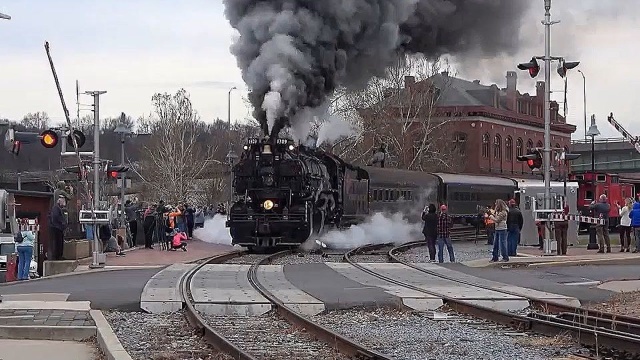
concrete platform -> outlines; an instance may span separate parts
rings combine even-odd
[[[183,306],[183,300],[180,289],[180,283],[187,272],[196,266],[192,264],[173,264],[155,274],[147,283],[144,287],[140,299],[140,305],[141,309],[150,313],[167,313],[181,310]]]
[[[430,275],[404,265],[395,263],[362,263],[361,265],[368,269],[380,274],[425,290],[434,295],[451,298],[486,307],[502,311],[516,311],[525,309],[530,305],[526,298],[507,294],[497,291],[475,287],[462,285],[457,282],[440,278],[436,276]]]
[[[389,294],[400,298],[404,306],[417,311],[421,311],[434,310],[442,306],[443,302],[441,298],[403,287],[393,284],[362,271],[346,263],[326,263],[326,265],[342,275],[352,280],[369,287],[377,287],[382,289]]]
[[[536,267],[559,266],[594,265],[640,265],[640,254],[636,253],[623,253],[619,252],[619,246],[614,246],[611,253],[597,253],[597,250],[588,250],[583,247],[570,247],[568,250],[568,255],[544,255],[543,251],[535,247],[518,247],[518,257],[511,257],[509,262],[505,263],[501,262],[491,263],[488,258],[464,262],[464,265],[471,267],[493,267],[497,268],[510,267]]]
[[[217,315],[261,315],[271,310],[271,303],[252,287],[248,280],[248,271],[251,265],[229,264],[210,264],[205,266],[194,275],[191,285],[191,293],[197,310],[206,314]]]
[[[59,310],[82,311],[90,311],[90,301],[29,301],[19,300],[17,301],[3,301],[0,305],[0,310],[6,309],[17,310]]]
[[[619,293],[625,292],[635,292],[640,291],[640,280],[620,280],[618,281],[611,281],[605,282],[597,286],[598,288],[607,290]]]
[[[276,297],[288,307],[304,315],[316,315],[325,311],[325,306],[323,302],[313,297],[307,293],[297,288],[290,282],[285,277],[283,265],[267,265],[259,267],[257,275],[260,282]]]
[[[70,341],[23,340],[7,340],[0,339],[0,345],[2,360],[22,360],[33,359],[66,360],[70,359],[79,360],[92,360],[96,358],[96,352],[90,343],[86,343]]]
[[[520,296],[524,298],[540,300],[550,302],[554,302],[577,307],[581,306],[580,301],[574,297],[567,296],[513,285],[506,284],[477,277],[471,276],[467,274],[440,266],[435,264],[423,263],[416,263],[415,265],[426,270],[439,273],[444,276],[457,280],[469,282],[488,287],[498,291],[502,291]]]

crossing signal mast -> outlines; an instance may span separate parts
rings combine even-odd
[[[632,136],[623,126],[614,119],[614,115],[611,112],[607,119],[610,124],[622,135],[624,139],[634,146],[636,150],[640,153],[640,138],[636,136]]]

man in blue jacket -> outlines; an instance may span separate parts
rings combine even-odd
[[[635,248],[633,253],[638,253],[640,249],[640,197],[633,205],[633,207],[629,215],[631,219],[631,226],[634,230],[635,244]]]

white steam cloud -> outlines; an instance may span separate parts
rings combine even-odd
[[[346,137],[357,134],[357,129],[353,125],[346,121],[342,118],[338,116],[331,116],[319,127],[318,133],[317,146],[319,146],[326,142],[332,144],[337,140],[342,137]]]
[[[372,217],[368,218],[364,223],[352,226],[344,230],[331,230],[319,239],[322,243],[333,249],[349,249],[370,244],[378,244],[391,243],[400,244],[422,239],[421,231],[423,226],[419,223],[411,223],[400,213],[389,214],[379,213],[375,213]]]
[[[230,234],[229,230],[225,225],[226,220],[226,216],[217,214],[213,218],[205,221],[203,228],[199,228],[194,230],[194,237],[202,241],[215,244],[232,245],[232,238]]]

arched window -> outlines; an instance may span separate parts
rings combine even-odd
[[[528,151],[532,150],[534,146],[533,145],[533,141],[530,139],[528,139],[527,146],[527,151]]]
[[[511,136],[508,136],[505,141],[505,155],[508,161],[512,162],[513,160],[513,140]]]
[[[516,144],[516,156],[523,156],[523,142],[522,138],[518,138]]]
[[[482,138],[482,154],[483,158],[489,158],[490,154],[490,135],[487,133],[485,133]]]
[[[542,141],[539,140],[536,145],[537,148],[543,148],[543,144]]]
[[[494,138],[494,158],[498,160],[501,160],[502,158],[502,143],[501,136],[497,134],[496,134]]]

